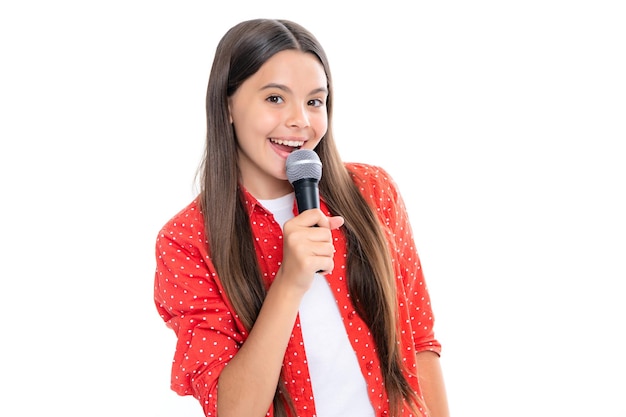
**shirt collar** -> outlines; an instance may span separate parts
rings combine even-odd
[[[251,194],[243,185],[239,184],[239,189],[241,193],[243,200],[248,216],[252,216],[255,211],[260,211],[261,213],[265,213],[270,214],[264,206],[260,203],[258,199]],[[297,213],[297,206],[294,200],[294,214]]]
[[[242,196],[243,200],[248,216],[251,216],[255,210],[260,210],[265,213],[267,213],[267,211],[260,203],[257,198],[252,195],[241,183],[238,186]],[[328,216],[329,214],[327,212],[328,210],[325,204],[323,197],[320,196],[320,207]],[[297,204],[294,200],[294,214],[297,214]]]

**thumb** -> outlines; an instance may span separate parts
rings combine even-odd
[[[332,230],[337,229],[343,225],[344,223],[344,218],[340,216],[333,216],[335,217],[330,217],[328,218],[329,222],[329,228]]]

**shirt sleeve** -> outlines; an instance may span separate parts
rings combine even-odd
[[[224,297],[214,268],[207,254],[202,217],[192,210],[180,213],[163,227],[156,240],[156,264],[154,295],[156,307],[163,320],[178,335],[171,374],[171,388],[180,395],[192,395],[199,400],[207,416],[215,416],[217,412],[217,383],[220,372],[237,351],[243,340],[243,335]]]
[[[383,168],[373,166],[374,174],[377,179],[373,187],[379,203],[379,213],[386,226],[395,269],[397,276],[400,308],[406,308],[412,332],[415,351],[431,351],[441,354],[441,343],[435,338],[434,329],[434,316],[430,296],[415,243],[412,229],[405,204],[397,185],[391,177]]]

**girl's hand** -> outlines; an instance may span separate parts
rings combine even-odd
[[[284,224],[283,231],[284,236],[283,261],[278,274],[304,292],[310,288],[314,276],[316,272],[324,274],[332,272],[334,265],[334,248],[331,230],[337,229],[343,225],[344,220],[341,216],[327,217],[320,209],[309,209]]]

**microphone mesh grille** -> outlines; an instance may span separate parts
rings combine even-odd
[[[312,178],[319,181],[321,179],[322,171],[322,165],[317,153],[311,150],[303,149],[294,150],[287,158],[286,163],[286,172],[289,182],[293,184],[296,181],[306,178]]]

